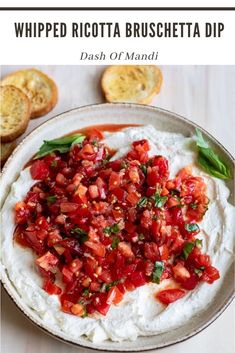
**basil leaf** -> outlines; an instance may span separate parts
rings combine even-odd
[[[84,136],[79,133],[77,134],[66,136],[59,138],[51,140],[46,140],[43,142],[49,145],[65,145],[69,144],[69,145],[75,141],[75,140],[80,138]]]
[[[180,195],[180,191],[176,189],[171,189],[170,192],[171,195],[174,196],[179,196]]]
[[[209,174],[217,178],[226,180],[231,178],[231,173],[229,169],[223,162],[219,160],[215,163],[217,163],[217,166],[214,166],[211,161],[212,161],[212,157],[214,162],[216,161],[214,157],[211,156],[211,158],[205,157],[201,151],[199,151],[198,158],[198,162],[201,167]]]
[[[197,274],[199,274],[204,271],[205,267],[203,266],[199,268],[194,268],[194,272]]]
[[[84,318],[88,317],[88,313],[86,308],[84,305],[84,314],[80,317]]]
[[[160,208],[164,206],[168,199],[168,197],[166,196],[161,197],[159,194],[160,193],[156,193],[153,197],[152,195],[152,200],[153,198],[154,202],[155,207]]]
[[[45,156],[53,152],[57,151],[61,153],[65,153],[69,151],[70,149],[70,145],[59,145],[51,146],[44,142],[44,144],[40,147],[39,151],[34,158],[35,159],[37,159]]]
[[[103,231],[105,232],[103,233],[109,234],[113,233],[115,234],[119,232],[120,230],[118,224],[116,223],[109,227],[105,227]]]
[[[108,291],[109,291],[110,288],[117,285],[119,283],[116,279],[116,281],[114,281],[108,284],[105,284],[105,290]]]
[[[120,166],[122,170],[123,169],[126,169],[127,167],[127,163],[124,161],[122,161]]]
[[[56,203],[55,202],[57,198],[57,196],[56,195],[52,195],[47,197],[47,202],[50,204]]]
[[[185,224],[184,227],[188,232],[193,233],[191,232],[196,232],[200,230],[199,226],[195,223],[187,223],[189,224]]]
[[[189,207],[193,209],[197,209],[198,205],[195,203],[191,203],[190,202]]]
[[[147,197],[142,197],[144,198],[141,198],[137,204],[138,207],[144,207],[146,205],[148,201]]]
[[[185,259],[187,259],[189,255],[193,249],[195,245],[195,243],[193,242],[189,242],[185,244],[183,250],[183,254]]]
[[[140,233],[138,237],[138,241],[139,240],[141,241],[145,239],[145,237],[143,233]]]
[[[152,275],[152,282],[159,284],[160,282],[161,276],[164,270],[165,264],[164,266],[164,262],[160,261],[156,261],[154,267],[154,269]]]
[[[199,239],[196,239],[195,244],[196,247],[201,248],[202,248],[202,243],[203,241]]]
[[[82,143],[85,138],[85,136],[79,136],[74,140],[73,141],[71,144],[71,147],[77,144],[78,144]]]
[[[120,241],[120,239],[118,237],[114,236],[112,240],[111,247],[112,249],[116,249]]]
[[[204,139],[201,132],[197,127],[196,129],[197,145],[198,147],[205,148],[209,148],[209,146],[205,140]]]
[[[141,169],[145,176],[146,174],[147,176],[147,166],[144,164],[140,166]]]
[[[84,296],[88,296],[90,292],[89,289],[88,290],[87,288],[83,290],[83,294]]]
[[[50,165],[51,168],[56,168],[58,164],[58,161],[57,160],[53,160]]]
[[[82,243],[86,242],[88,239],[88,233],[84,230],[80,228],[76,227],[78,228],[75,228],[71,230],[71,234],[76,238]]]
[[[60,138],[52,140],[45,140],[43,144],[40,148],[34,159],[40,158],[46,156],[46,155],[51,153],[57,151],[61,153],[65,153],[69,151],[71,147],[75,144],[81,143],[85,138],[86,137],[80,134],[74,134],[76,135],[67,136]]]
[[[220,157],[212,150],[204,139],[200,130],[196,129],[196,132],[197,142],[196,142],[198,150],[198,162],[201,167],[209,174],[217,178],[222,179],[230,179],[231,177],[231,173],[230,169]]]

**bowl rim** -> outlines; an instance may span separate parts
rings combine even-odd
[[[205,324],[180,338],[165,342],[156,346],[153,345],[147,348],[129,348],[112,349],[105,347],[101,348],[74,342],[69,339],[66,339],[57,334],[52,332],[47,328],[37,322],[29,313],[25,311],[20,302],[18,303],[14,296],[14,288],[12,283],[6,274],[3,277],[1,274],[1,281],[4,289],[19,311],[32,323],[38,328],[50,336],[69,345],[95,351],[118,352],[146,352],[155,350],[181,343],[196,335],[201,332],[213,323],[228,307],[232,302],[235,297],[235,288],[218,309]],[[206,130],[196,123],[185,117],[169,110],[154,106],[144,104],[128,103],[122,103],[116,102],[114,103],[101,103],[89,104],[69,109],[52,117],[36,127],[26,135],[14,150],[13,152],[6,162],[0,174],[1,179],[4,177],[8,170],[8,166],[15,155],[28,140],[34,137],[38,130],[44,129],[48,125],[57,120],[61,120],[65,116],[71,113],[80,112],[87,109],[101,109],[110,106],[124,108],[134,108],[138,109],[140,108],[167,114],[185,123],[201,130],[206,135],[226,154],[235,166],[235,159],[231,153],[212,135]],[[9,192],[8,191],[3,199],[1,200],[3,205]],[[154,335],[149,336],[153,337]]]

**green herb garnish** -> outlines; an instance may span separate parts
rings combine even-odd
[[[164,262],[160,261],[156,261],[154,267],[154,269],[152,275],[152,282],[159,284],[160,282],[161,276],[164,270]]]
[[[44,142],[40,148],[34,159],[40,158],[49,154],[53,152],[57,151],[61,153],[65,153],[69,151],[72,146],[76,144],[82,143],[85,138],[86,137],[80,134],[76,134],[74,135],[66,136],[64,137],[52,140],[44,140]]]
[[[226,165],[224,161],[210,148],[208,144],[204,139],[200,130],[196,128],[196,134],[197,142],[196,142],[198,150],[198,162],[201,167],[209,174],[217,178],[222,179],[231,179],[231,171],[228,165]]]
[[[195,244],[196,247],[201,248],[202,248],[202,243],[203,241],[199,239],[196,239]]]
[[[154,204],[156,208],[160,208],[164,206],[168,199],[168,197],[166,196],[160,196],[159,192],[158,194],[157,192],[156,194],[151,197],[151,198],[154,202]]]
[[[147,173],[147,166],[144,164],[143,163],[140,167],[142,171],[146,176]]]
[[[120,241],[120,239],[118,237],[114,236],[112,240],[111,247],[112,249],[116,249]]]
[[[75,228],[71,230],[71,234],[74,236],[82,243],[86,242],[88,239],[88,233],[84,230],[80,228],[76,227],[78,228]]]
[[[195,268],[194,271],[196,274],[199,274],[204,271],[205,267],[203,266],[199,268]]]
[[[85,306],[84,309],[84,314],[80,317],[84,318],[88,316],[87,310]]]
[[[183,255],[185,259],[187,259],[189,255],[192,251],[195,246],[199,248],[202,248],[202,240],[198,239],[197,239],[193,242],[187,242],[184,246],[183,251]]]
[[[141,198],[137,204],[138,207],[144,207],[146,205],[148,201],[147,197],[142,197],[144,198]]]
[[[140,241],[145,239],[145,237],[143,233],[140,233],[138,236],[138,240],[140,240]]]
[[[118,224],[116,223],[109,227],[105,227],[103,231],[104,231],[105,234],[109,234],[113,233],[115,234],[119,232],[120,230]]]
[[[170,189],[170,194],[173,196],[179,196],[180,192],[180,191],[176,189],[172,189],[171,191]]]
[[[51,168],[56,168],[58,164],[58,161],[57,160],[53,160],[50,165]]]
[[[190,202],[189,207],[193,209],[197,209],[198,205],[195,203],[191,203]]]
[[[122,161],[120,165],[121,169],[126,169],[127,167],[127,163],[124,161]]]
[[[56,195],[52,195],[47,197],[47,202],[50,204],[52,204],[56,202],[57,196]]]
[[[200,230],[199,226],[195,223],[187,223],[189,224],[185,224],[184,227],[188,232],[193,233],[191,232],[196,232]]]
[[[105,285],[105,290],[108,291],[109,291],[110,288],[117,285],[119,282],[118,281],[114,281],[110,283]]]
[[[83,290],[83,294],[84,296],[88,296],[90,292],[89,289],[88,290],[87,288]]]
[[[195,245],[195,243],[193,242],[188,242],[184,245],[183,252],[184,258],[187,259],[189,255],[192,251]]]

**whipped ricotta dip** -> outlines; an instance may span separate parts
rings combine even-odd
[[[13,235],[15,226],[14,219],[14,204],[23,199],[35,182],[30,175],[29,168],[24,169],[12,187],[2,209],[2,258],[3,270],[6,270],[9,278],[25,304],[37,315],[39,319],[56,332],[64,332],[68,338],[78,338],[83,335],[93,342],[98,343],[109,339],[113,341],[134,340],[139,336],[153,335],[168,331],[184,324],[191,318],[206,308],[222,285],[224,276],[233,259],[234,214],[234,207],[228,202],[229,190],[224,181],[212,177],[196,167],[196,154],[193,150],[193,138],[187,138],[180,134],[158,131],[151,125],[146,126],[130,127],[114,133],[104,132],[105,137],[104,141],[109,147],[118,150],[112,159],[116,159],[126,154],[130,148],[132,142],[141,139],[148,139],[151,147],[150,155],[160,154],[166,157],[169,162],[170,177],[174,177],[181,168],[191,164],[193,168],[193,173],[203,177],[207,185],[207,194],[210,200],[209,208],[200,224],[200,231],[198,238],[203,239],[203,252],[207,252],[211,256],[212,263],[220,272],[221,278],[211,285],[203,282],[182,298],[168,306],[163,305],[155,299],[154,295],[159,289],[163,289],[168,285],[170,280],[164,280],[160,285],[152,283],[145,285],[125,294],[124,299],[117,305],[112,305],[106,316],[97,314],[93,317],[82,318],[64,313],[60,309],[60,303],[57,295],[48,295],[42,288],[42,277],[36,272],[35,257],[30,249],[24,248],[13,242]]]

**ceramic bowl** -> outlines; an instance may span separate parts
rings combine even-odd
[[[153,107],[141,105],[127,104],[101,104],[82,107],[74,109],[59,115],[43,124],[36,129],[25,138],[16,149],[6,164],[2,172],[1,191],[1,202],[3,203],[10,189],[11,185],[17,178],[21,170],[27,162],[39,148],[43,140],[56,138],[82,128],[93,125],[106,124],[152,124],[156,129],[165,131],[182,133],[186,136],[193,135],[197,125],[186,119],[168,111]],[[132,352],[150,350],[174,344],[187,339],[198,333],[210,324],[222,313],[232,300],[234,292],[234,266],[231,266],[223,279],[223,285],[212,302],[208,303],[208,307],[201,313],[193,318],[184,325],[178,328],[159,335],[144,337],[140,337],[132,343],[127,341],[120,343],[106,341],[99,344],[95,344],[84,338],[74,339],[69,338],[65,333],[60,333],[56,332],[39,318],[34,311],[24,304],[24,302],[11,282],[8,277],[7,270],[2,270],[2,279],[4,287],[19,309],[35,324],[46,332],[54,337],[77,346],[101,350],[113,351]],[[205,131],[203,132],[209,142],[227,162],[233,169],[234,165],[234,161],[232,157],[221,144]],[[227,184],[231,191],[230,202],[234,200],[234,184],[231,182]]]

